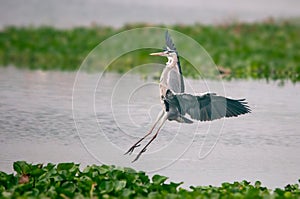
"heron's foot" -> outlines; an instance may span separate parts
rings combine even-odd
[[[134,144],[124,155],[128,154],[131,155],[135,148],[139,147],[141,145],[139,144]]]
[[[132,162],[132,163],[138,160],[139,158],[142,154],[143,153],[148,149],[145,147],[139,152],[139,153],[136,157]]]

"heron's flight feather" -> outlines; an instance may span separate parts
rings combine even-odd
[[[250,113],[251,111],[244,99],[236,99],[238,100],[228,98],[221,96],[219,96],[213,93],[208,93],[204,95],[199,95],[197,96],[189,94],[174,94],[170,91],[168,91],[166,100],[169,102],[170,106],[176,106],[182,115],[188,114],[193,119],[201,121],[209,121],[226,117],[236,117],[242,114]]]

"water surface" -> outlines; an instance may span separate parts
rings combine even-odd
[[[160,1],[161,0],[147,1],[131,0],[127,1],[107,0],[96,1],[94,0],[74,0],[71,2],[64,0],[54,0],[50,1],[30,0],[25,1],[19,0],[0,0],[1,4],[0,11],[0,27],[11,25],[21,26],[28,25],[48,25],[63,28],[69,28],[75,26],[89,26],[94,23],[102,25],[107,25],[115,27],[119,27],[129,23],[136,23],[141,22],[153,24],[187,24],[202,23],[207,24],[224,23],[235,21],[251,22],[264,20],[269,17],[280,18],[299,17],[299,12],[300,2],[297,0],[255,0],[249,1],[229,0],[225,1],[211,0],[203,0],[174,1],[170,0]]]
[[[300,88],[299,84],[294,85],[287,82],[282,88],[275,82],[266,83],[265,81],[240,80],[220,82],[209,80],[203,81],[186,79],[187,91],[192,92],[194,88],[196,92],[205,91],[209,88],[235,98],[246,98],[252,109],[252,113],[244,116],[207,123],[195,123],[191,125],[181,125],[175,122],[167,122],[158,137],[139,161],[132,165],[131,161],[136,155],[126,156],[122,155],[139,137],[146,133],[160,109],[157,85],[151,78],[143,79],[138,75],[130,74],[126,75],[110,74],[103,76],[99,74],[82,74],[77,81],[80,85],[73,88],[76,76],[76,72],[51,72],[20,70],[10,67],[6,68],[0,67],[0,171],[12,172],[12,162],[19,160],[24,160],[35,163],[60,162],[71,161],[81,163],[83,167],[88,164],[98,164],[102,163],[133,167],[138,170],[144,170],[151,174],[155,172],[164,175],[169,176],[171,181],[185,181],[184,186],[195,185],[218,185],[223,181],[261,180],[264,185],[273,188],[296,182],[300,175],[299,165],[300,124]]]

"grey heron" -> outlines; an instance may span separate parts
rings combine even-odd
[[[232,99],[217,95],[214,93],[210,93],[195,95],[184,93],[185,89],[179,57],[178,53],[169,33],[166,30],[165,38],[166,42],[166,46],[163,52],[151,53],[152,56],[163,56],[168,58],[166,65],[162,72],[159,85],[160,95],[160,99],[163,107],[156,120],[150,130],[128,150],[125,154],[131,154],[135,148],[139,147],[141,142],[152,133],[156,126],[158,125],[157,129],[154,135],[150,140],[138,154],[132,162],[136,161],[145,152],[147,148],[157,136],[160,130],[166,121],[176,121],[180,123],[192,123],[194,122],[190,119],[201,121],[210,121],[226,117],[236,117],[243,114],[250,113],[251,111],[245,99]],[[189,115],[191,119],[186,118],[185,115]]]

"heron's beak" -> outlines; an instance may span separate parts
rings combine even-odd
[[[163,52],[158,52],[156,53],[152,53],[149,55],[154,56],[163,56],[167,55]]]

